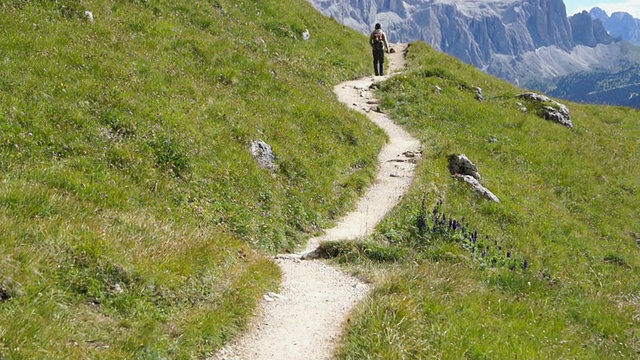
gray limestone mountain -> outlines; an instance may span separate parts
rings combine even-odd
[[[562,0],[400,0],[308,0],[320,11],[342,23],[366,34],[377,21],[381,24],[392,41],[406,42],[422,40],[439,50],[450,54],[491,74],[521,86],[575,73],[596,70],[614,71],[623,64],[638,63],[640,56],[637,52],[628,50],[629,44],[615,39],[608,35],[599,21],[592,20],[588,13],[567,17],[565,5]]]
[[[592,18],[599,20],[610,35],[615,38],[621,38],[636,45],[640,45],[640,19],[634,18],[631,14],[624,12],[613,12],[610,17],[605,11],[598,7],[590,9],[589,13]]]
[[[590,14],[585,11],[574,15],[568,18],[573,31],[573,38],[576,44],[585,45],[591,47],[595,47],[599,44],[611,44],[615,39],[609,34],[600,20],[592,18]]]

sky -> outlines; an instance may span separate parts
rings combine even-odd
[[[619,11],[623,11],[629,13],[636,18],[640,18],[640,0],[564,0],[567,11],[567,15],[570,16],[583,10],[589,10],[594,7],[599,7],[606,11],[609,16],[614,12]]]

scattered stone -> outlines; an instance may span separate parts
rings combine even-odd
[[[298,260],[302,257],[301,256],[300,254],[277,254],[275,257],[275,259],[288,260]]]
[[[475,93],[474,94],[475,99],[481,102],[484,101],[483,92],[483,91],[480,87],[474,86],[470,86],[466,84],[461,84],[459,87],[460,89],[468,91]]]
[[[486,188],[480,184],[480,182],[475,178],[469,175],[454,174],[454,177],[458,178],[472,185],[473,189],[481,195],[488,199],[493,201],[497,203],[501,203],[500,202],[499,198]]]
[[[483,91],[480,87],[474,87],[474,88],[476,92],[475,98],[480,102],[484,102]]]
[[[548,120],[551,120],[569,128],[574,128],[570,117],[569,110],[565,105],[551,99],[546,96],[530,92],[522,93],[515,97],[526,100],[536,105],[537,112],[538,116]]]
[[[373,106],[375,107],[371,107],[371,110],[378,113],[383,113],[383,111],[381,110],[379,106]]]
[[[515,103],[519,106],[521,111],[526,112],[528,111],[528,109],[523,103],[519,102]]]
[[[284,300],[288,299],[287,298],[286,296],[283,296],[279,294],[272,292],[268,292],[267,295],[273,299]]]
[[[85,15],[89,22],[93,23],[94,21],[94,17],[92,13],[93,12],[88,11],[85,11],[84,14]]]
[[[113,287],[113,291],[114,293],[119,295],[119,294],[123,293],[123,290],[120,284],[116,283]]]
[[[380,100],[374,99],[370,100],[369,100],[365,103],[370,104],[380,104]]]
[[[394,54],[392,53],[396,53],[396,50],[394,48],[390,48],[389,51],[389,53]]]
[[[468,159],[465,154],[457,155],[453,154],[448,157],[449,165],[449,171],[454,177],[464,181],[472,185],[475,191],[480,193],[483,196],[495,202],[500,203],[500,200],[490,191],[480,184],[481,177],[475,164]]]
[[[272,150],[271,146],[262,140],[260,139],[251,143],[251,152],[254,157],[257,161],[260,167],[265,168],[271,171],[274,171],[276,167],[275,162],[275,155]]]
[[[435,88],[435,92],[436,94],[440,94],[442,90],[439,86],[436,85]]]
[[[571,128],[573,128],[572,122],[570,119],[569,112],[568,108],[564,107],[559,109],[555,107],[551,106],[544,106],[543,108],[546,112],[542,115],[545,119],[554,121],[564,126]]]
[[[497,143],[498,141],[498,140],[495,136],[491,136],[487,141],[490,143]]]
[[[302,35],[304,41],[309,41],[310,39],[310,33],[308,29],[305,29],[305,30]]]
[[[478,180],[481,180],[481,177],[479,173],[476,165],[467,158],[465,154],[462,154],[457,156],[453,154],[448,157],[449,165],[449,170],[452,175],[457,175],[455,174],[464,175],[469,175]]]
[[[23,291],[20,289],[20,285],[12,280],[11,278],[6,278],[0,285],[0,302],[14,298],[24,295]]]
[[[422,151],[420,150],[416,151],[406,151],[401,154],[408,158],[412,158],[419,157],[422,153]]]

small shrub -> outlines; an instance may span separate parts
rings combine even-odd
[[[161,136],[157,139],[155,139],[149,143],[155,156],[157,166],[162,169],[169,172],[176,177],[182,178],[186,176],[190,170],[189,154],[185,147],[173,138],[164,136]]]
[[[621,256],[617,254],[614,254],[610,253],[605,256],[604,259],[605,262],[614,264],[623,267],[629,267],[629,266],[626,260]]]

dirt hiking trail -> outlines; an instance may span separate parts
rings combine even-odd
[[[370,292],[370,286],[318,260],[314,260],[313,252],[321,242],[331,240],[352,240],[370,235],[376,225],[400,200],[413,180],[416,159],[421,153],[420,143],[378,110],[377,102],[370,87],[374,82],[386,80],[388,76],[368,77],[339,84],[333,89],[340,101],[349,107],[363,113],[387,133],[389,140],[380,152],[377,179],[364,196],[359,199],[356,210],[348,214],[337,223],[336,227],[327,230],[322,236],[309,239],[306,249],[301,254],[276,255],[276,261],[284,274],[280,294],[270,293],[264,296],[262,310],[245,333],[215,354],[212,360],[260,360],[267,359],[322,360],[331,359],[336,343],[340,336],[345,322],[354,306]],[[391,47],[397,51],[387,55],[388,74],[404,69],[407,44],[396,44]]]

